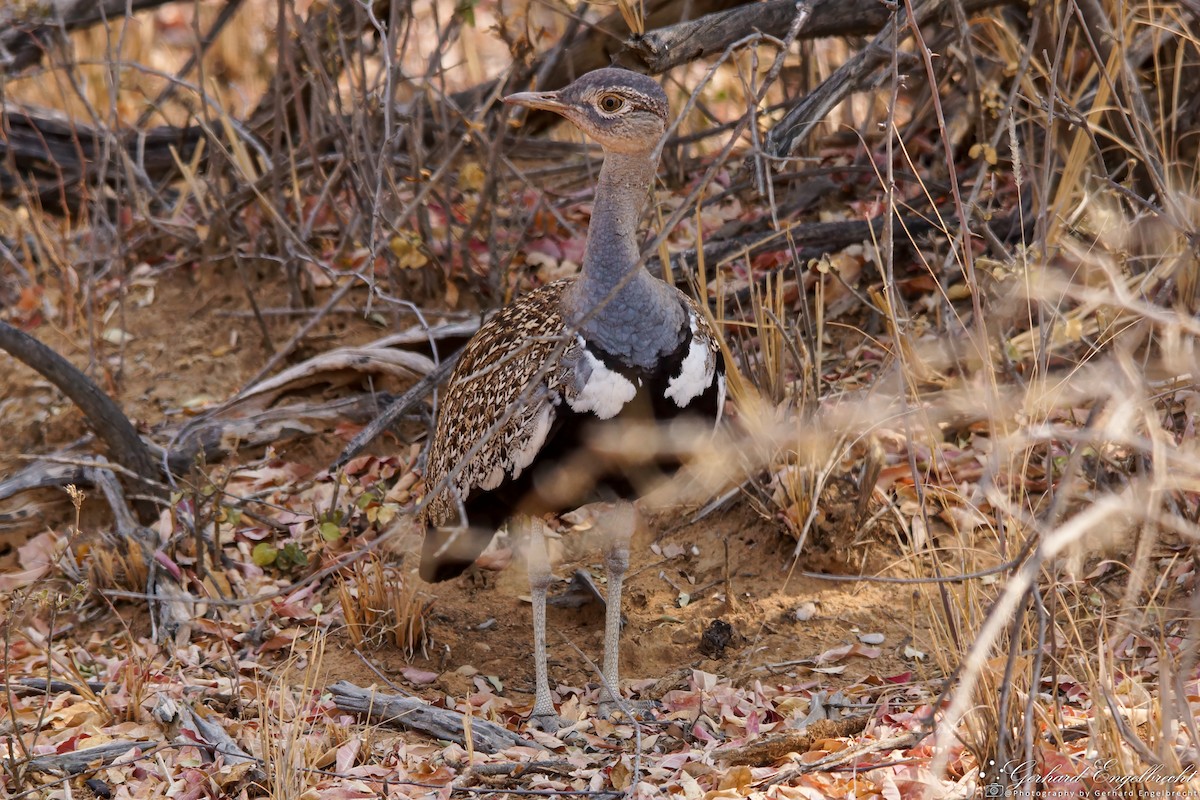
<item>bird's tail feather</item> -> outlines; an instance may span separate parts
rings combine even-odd
[[[451,579],[461,574],[476,560],[490,542],[491,534],[483,535],[479,530],[471,528],[442,528],[430,527],[426,530],[422,551],[419,573],[423,580],[433,583]]]

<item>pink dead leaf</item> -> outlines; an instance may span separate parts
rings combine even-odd
[[[438,677],[438,673],[413,667],[406,667],[401,670],[401,675],[409,682],[415,685],[427,685],[436,681]]]
[[[557,749],[564,746],[564,742],[555,736],[544,732],[536,728],[531,728],[526,731],[526,737],[531,739],[536,743],[548,749]]]
[[[237,529],[237,536],[253,542],[259,542],[275,535],[275,531],[269,528],[256,526],[256,527]]]
[[[311,606],[313,598],[313,587],[307,586],[273,604],[273,610],[282,617],[294,619],[308,619],[313,617]]]
[[[702,704],[702,698],[698,692],[686,690],[670,690],[660,700],[664,709],[669,712],[688,711],[698,709]]]
[[[79,749],[86,749],[90,747],[97,746],[97,742],[89,741],[94,738],[86,734],[81,733],[69,737],[56,745],[53,752],[60,755],[66,753],[73,752]],[[84,747],[80,748],[81,742],[86,742]]]
[[[294,462],[283,462],[277,460],[268,465],[256,469],[239,471],[230,480],[230,485],[236,485],[243,489],[259,490],[279,486],[294,485],[313,474],[314,470],[310,467]]]
[[[1116,563],[1111,560],[1105,560],[1097,564],[1095,568],[1084,577],[1084,581],[1094,581],[1110,572],[1116,567]]]
[[[873,659],[878,657],[881,652],[879,648],[867,646],[860,643],[853,643],[832,648],[817,656],[815,660],[816,664],[826,664],[835,663],[851,656]]]
[[[706,692],[712,692],[720,682],[720,678],[716,675],[699,670],[692,670],[692,684],[697,691]]]
[[[338,773],[344,773],[354,766],[361,748],[362,742],[361,738],[356,737],[337,748],[336,769]]]
[[[18,548],[18,561],[24,571],[0,575],[0,591],[9,592],[34,582],[45,575],[54,567],[59,540],[53,532],[45,532],[36,536]]]
[[[892,777],[886,770],[880,770],[876,780],[876,784],[879,789],[880,793],[885,800],[902,800],[901,795],[901,791]]]
[[[275,513],[274,518],[277,523],[287,526],[306,525],[312,522],[313,516],[309,513],[280,510]]]
[[[539,266],[547,262],[557,262],[565,257],[560,243],[554,239],[543,237],[529,241],[525,247],[526,263],[536,266]]]
[[[913,672],[910,671],[891,676],[886,676],[882,677],[882,680],[888,683],[897,684],[902,684],[910,682],[913,678]]]
[[[365,471],[371,466],[372,462],[376,460],[376,456],[367,455],[360,456],[350,460],[345,466],[343,470],[346,475],[353,476]]]
[[[57,535],[48,531],[34,537],[18,548],[18,563],[27,570],[42,569],[52,565],[55,561],[59,542]]]
[[[283,619],[299,620],[310,619],[314,616],[311,609],[302,603],[294,602],[277,602],[272,604],[272,611]]]
[[[278,635],[273,637],[262,644],[259,649],[259,653],[266,653],[271,652],[289,647],[295,639],[295,634],[288,634],[286,635]]]
[[[659,767],[671,770],[677,770],[693,760],[693,754],[687,751],[664,755],[657,763]]]

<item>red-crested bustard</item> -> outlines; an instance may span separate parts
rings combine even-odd
[[[590,72],[560,91],[518,93],[505,98],[506,103],[557,112],[599,143],[605,150],[579,277],[549,283],[523,296],[488,320],[469,342],[447,386],[427,461],[425,484],[438,493],[427,501],[421,518],[426,530],[419,574],[429,582],[457,577],[484,551],[498,527],[510,520],[530,527],[529,566],[533,612],[536,689],[533,717],[544,729],[558,729],[547,680],[545,632],[546,592],[552,578],[546,554],[542,517],[598,500],[614,502],[604,515],[608,536],[603,549],[608,581],[602,696],[611,709],[610,687],[617,692],[622,585],[637,517],[630,500],[649,475],[629,474],[631,467],[606,468],[589,455],[586,442],[596,426],[695,417],[715,426],[725,400],[724,364],[716,337],[694,301],[644,269],[639,256],[638,226],[656,175],[658,144],[668,127],[669,109],[665,93],[653,79],[624,69],[608,68]],[[677,464],[649,463],[632,469],[661,471]]]

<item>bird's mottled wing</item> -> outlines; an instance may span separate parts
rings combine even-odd
[[[572,387],[564,385],[572,371],[566,367],[576,355],[573,341],[556,361],[553,356],[562,349],[564,324],[560,309],[560,297],[568,281],[557,281],[524,295],[492,317],[469,342],[452,375],[441,404],[435,435],[430,447],[425,474],[426,491],[435,492],[426,503],[421,519],[427,526],[458,525],[458,502],[465,502],[473,491],[494,489],[529,466],[553,424],[557,406],[565,392],[571,394]]]

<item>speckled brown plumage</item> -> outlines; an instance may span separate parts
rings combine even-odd
[[[430,526],[457,525],[458,501],[464,502],[498,469],[511,470],[511,453],[526,444],[531,426],[552,393],[562,393],[564,381],[562,362],[547,364],[554,352],[562,349],[564,326],[559,300],[570,280],[559,280],[524,295],[492,317],[469,342],[453,372],[441,402],[435,435],[430,447],[425,474],[426,491],[435,491],[452,469],[472,451],[454,477],[426,502],[420,522]],[[520,399],[531,381],[541,373],[539,383],[526,394],[525,402],[502,422],[511,404]]]

